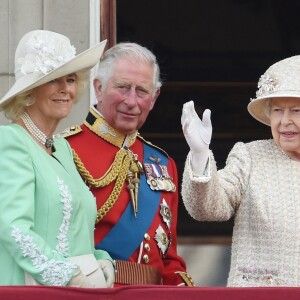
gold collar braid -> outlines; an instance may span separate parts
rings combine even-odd
[[[98,188],[105,187],[115,180],[115,184],[111,193],[107,199],[97,212],[96,224],[110,211],[110,210],[114,205],[120,194],[125,181],[127,178],[128,184],[127,188],[129,191],[135,215],[137,215],[138,207],[138,197],[139,175],[143,170],[142,164],[137,160],[137,155],[132,153],[127,147],[127,144],[124,148],[120,148],[116,154],[114,161],[106,172],[102,177],[95,179],[86,168],[76,152],[73,150],[74,161],[80,174],[89,185]],[[119,147],[120,135],[115,134],[116,131],[111,134],[105,130],[105,139],[102,135],[100,129],[102,124],[102,128],[111,129],[104,119],[100,115],[96,115],[95,111],[91,111],[93,112],[91,117],[90,113],[84,124],[101,137],[108,141],[107,137],[110,137],[109,142]],[[130,145],[135,141],[136,135],[136,133],[133,139],[122,138],[123,142],[129,142]],[[91,125],[89,121],[95,121]],[[112,138],[117,136],[116,141]],[[97,126],[93,125],[97,123]]]
[[[95,108],[90,108],[89,113],[84,123],[90,130],[99,136],[103,139],[115,146],[119,148],[126,147],[130,148],[129,147],[133,145],[136,139],[138,133],[137,131],[131,134],[125,135],[119,132],[109,125],[99,112],[94,109]]]

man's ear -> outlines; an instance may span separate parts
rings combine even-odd
[[[98,101],[100,101],[102,97],[102,85],[100,80],[96,78],[96,79],[93,80],[93,84],[96,97]]]
[[[150,110],[152,110],[157,99],[160,94],[160,89],[157,89],[157,90],[153,98],[150,106]]]

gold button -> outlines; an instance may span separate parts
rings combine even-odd
[[[144,263],[148,263],[149,261],[149,257],[146,253],[143,257],[143,259]]]
[[[163,245],[167,245],[168,241],[168,239],[167,235],[163,232],[161,235],[161,241]]]
[[[145,240],[148,241],[150,240],[150,235],[147,233],[145,233],[144,236]]]
[[[150,246],[147,242],[144,246],[144,248],[148,253],[150,250]]]

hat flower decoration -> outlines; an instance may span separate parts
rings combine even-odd
[[[270,117],[269,104],[272,99],[277,98],[298,98],[300,101],[300,55],[296,55],[282,60],[270,66],[262,76],[260,76],[257,87],[256,98],[251,98],[249,103],[247,107],[249,112],[254,118],[263,123],[270,126]]]
[[[60,66],[75,57],[76,53],[75,47],[65,42],[67,40],[54,40],[52,36],[44,36],[44,39],[40,39],[37,35],[33,35],[31,39],[28,40],[27,45],[29,47],[37,54],[29,53],[24,57],[18,58],[17,63],[21,65],[20,72],[25,75],[35,72],[41,72],[44,74],[46,74]]]
[[[275,91],[276,91],[277,81],[276,79],[267,73],[261,76],[258,82],[258,89],[256,93],[256,97],[261,97],[269,94]]]
[[[66,75],[79,72],[89,72],[91,68],[99,62],[105,47],[107,41],[105,40],[86,50],[76,56],[76,49],[71,43],[69,38],[61,34],[46,30],[35,30],[27,33],[22,37],[16,49],[15,56],[15,82],[8,92],[0,99],[0,111],[3,110],[3,105],[9,101],[13,101],[17,95],[30,90],[43,84]]]

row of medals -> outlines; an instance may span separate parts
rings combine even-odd
[[[147,176],[147,182],[152,190],[162,190],[175,192],[176,191],[176,187],[172,180],[168,174],[166,166],[158,166],[162,171],[163,174],[157,175],[155,174],[159,174],[155,165],[153,164],[144,164],[146,176]],[[153,172],[153,169],[157,170],[155,171],[157,172]]]

